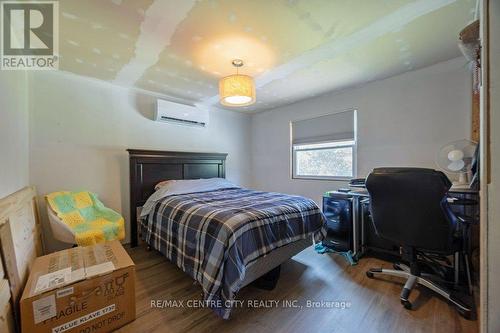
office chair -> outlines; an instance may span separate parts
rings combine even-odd
[[[409,300],[409,296],[413,287],[417,284],[422,285],[439,294],[454,304],[462,315],[469,319],[471,315],[471,307],[429,278],[437,277],[421,271],[424,267],[422,260],[430,255],[455,255],[455,267],[457,271],[458,257],[462,244],[458,231],[459,223],[448,205],[447,196],[451,183],[444,173],[432,169],[414,168],[378,168],[373,170],[366,180],[366,187],[370,195],[372,220],[376,232],[380,237],[399,244],[403,261],[407,262],[409,266],[402,264],[395,264],[393,269],[372,268],[365,273],[370,279],[378,274],[402,277],[407,279],[400,296],[401,303],[407,309],[411,309],[412,305]]]

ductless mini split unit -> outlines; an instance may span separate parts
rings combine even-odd
[[[187,126],[193,126],[204,127],[208,126],[209,115],[207,109],[199,107],[176,103],[164,100],[157,99],[156,114],[155,120],[159,122],[163,122]]]

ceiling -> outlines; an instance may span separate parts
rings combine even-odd
[[[247,112],[256,112],[284,105],[330,91],[342,89],[416,69],[459,56],[457,41],[459,31],[475,18],[476,0],[238,0],[88,0],[65,0],[59,2],[60,70],[111,82],[118,85],[148,91],[166,99],[223,108],[218,102],[218,79],[235,72],[230,60],[237,58],[244,60],[245,65],[239,72],[254,76],[257,89],[257,102],[252,106],[228,109]]]

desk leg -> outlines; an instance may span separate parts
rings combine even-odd
[[[472,295],[473,293],[472,283],[471,278],[471,273],[469,263],[469,257],[467,253],[465,252],[464,251],[463,255],[465,263],[465,266],[467,278],[468,287],[469,295]]]
[[[353,224],[352,229],[353,237],[352,235],[353,245],[353,256],[357,261],[359,254],[358,255],[359,250],[358,238],[359,216],[359,197],[357,196],[353,196],[352,201],[352,218]]]
[[[365,212],[363,208],[363,201],[360,201],[359,213],[360,215],[360,222],[361,226],[360,227],[361,231],[360,240],[360,255],[363,255],[365,251],[366,240],[365,237],[365,223],[366,225],[365,216]]]

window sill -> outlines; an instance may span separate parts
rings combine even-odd
[[[356,177],[328,177],[322,176],[292,176],[291,179],[294,180],[311,180],[330,181],[342,181],[347,182]]]

